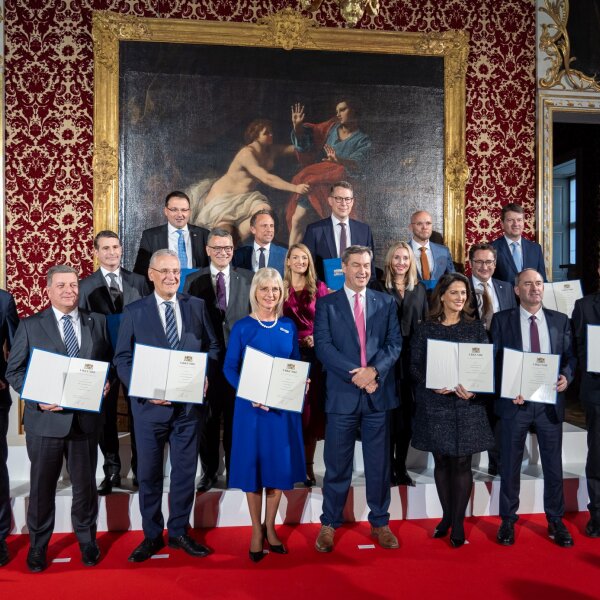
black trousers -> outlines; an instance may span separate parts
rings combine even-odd
[[[9,420],[9,406],[0,406],[0,541],[5,540],[11,529],[11,512],[10,495],[9,478],[7,464],[8,455],[7,436]]]
[[[412,420],[414,416],[414,403],[413,390],[409,381],[403,379],[396,382],[397,389],[400,391],[400,406],[390,411],[390,439],[391,473],[399,475],[403,474],[406,470],[406,461],[412,433]]]
[[[600,404],[595,404],[585,403],[585,407],[588,451],[586,465],[586,475],[589,498],[588,509],[592,518],[596,521],[600,523]]]

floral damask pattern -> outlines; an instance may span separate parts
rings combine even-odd
[[[7,0],[5,9],[6,57],[6,254],[7,288],[15,295],[22,315],[44,307],[43,279],[49,266],[60,261],[74,265],[85,275],[92,271],[93,189],[92,157],[93,141],[93,54],[91,32],[92,10],[107,10],[137,16],[252,22],[296,3],[280,0],[36,0]],[[498,236],[500,206],[509,201],[523,202],[529,215],[534,215],[535,185],[534,139],[535,121],[535,2],[531,0],[443,0],[382,0],[378,16],[364,16],[357,28],[425,32],[466,29],[471,37],[467,86],[466,139],[470,174],[466,197],[466,245]],[[322,26],[345,27],[335,2],[326,0],[312,17]]]

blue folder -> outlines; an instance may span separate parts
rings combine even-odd
[[[196,268],[182,268],[180,274],[180,285],[178,289],[178,292],[183,293],[186,277],[192,273],[196,272],[200,269]]]
[[[323,261],[325,280],[327,287],[332,290],[338,290],[343,287],[345,279],[344,273],[342,271],[342,264],[340,258],[332,258],[330,259],[324,259]]]

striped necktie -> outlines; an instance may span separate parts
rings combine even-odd
[[[163,302],[165,309],[166,334],[169,345],[172,349],[176,349],[179,344],[179,338],[177,330],[177,326],[174,308],[173,307],[173,302],[169,301]]]
[[[61,319],[63,328],[64,342],[67,349],[67,353],[69,357],[79,357],[79,346],[75,332],[72,322],[72,315],[64,315]]]

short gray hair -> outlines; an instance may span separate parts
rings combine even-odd
[[[543,283],[543,278],[541,274],[536,269],[532,268],[526,268],[521,271],[515,276],[515,281],[514,283],[515,287],[519,285],[519,283],[521,275],[529,271],[533,271],[537,274],[539,275]]]
[[[215,228],[210,231],[207,240],[207,246],[214,237],[226,237],[230,239],[233,246],[233,238],[231,233],[227,230],[223,228]]]
[[[282,279],[280,273],[275,269],[269,267],[265,267],[258,270],[255,274],[252,281],[250,291],[250,302],[252,311],[256,313],[258,309],[258,304],[256,298],[256,291],[258,287],[266,281],[275,281],[280,290],[280,296],[276,308],[276,315],[277,317],[281,316],[284,302],[284,288]]]
[[[342,256],[342,260],[343,264],[348,264],[349,258],[351,255],[368,253],[372,261],[373,255],[372,249],[366,246],[356,245],[352,245],[344,250]]]
[[[154,252],[151,257],[149,265],[150,269],[158,258],[162,256],[171,256],[176,258],[179,263],[179,258],[178,253],[174,251],[167,248],[163,248],[165,249],[160,249]]]
[[[47,278],[47,286],[51,286],[53,277],[55,274],[66,273],[75,274],[79,282],[79,276],[78,271],[74,268],[68,265],[64,264],[59,264],[53,266],[48,269],[46,280]]]

